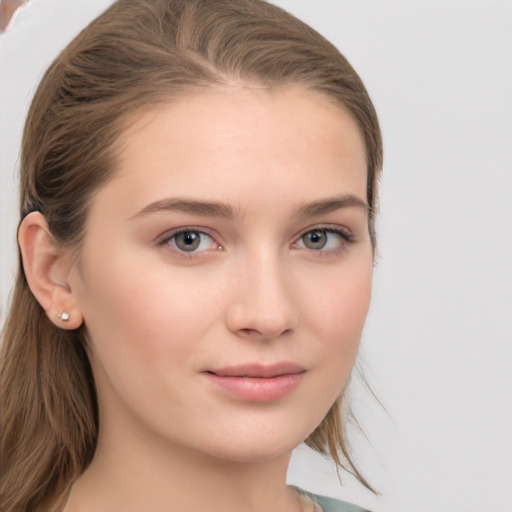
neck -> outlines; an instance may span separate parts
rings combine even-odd
[[[302,509],[296,491],[286,485],[286,477],[289,461],[289,453],[270,460],[242,462],[224,460],[217,457],[159,440],[137,435],[118,429],[104,428],[100,433],[97,449],[92,463],[74,485],[64,512],[80,512],[90,510],[98,512],[151,510],[161,512],[238,512],[242,510],[249,512],[297,512]]]

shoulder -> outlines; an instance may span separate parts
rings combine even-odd
[[[355,505],[329,497],[308,493],[308,494],[317,504],[321,506],[323,512],[370,512],[356,505]]]

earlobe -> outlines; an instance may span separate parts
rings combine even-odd
[[[18,241],[22,256],[24,273],[31,291],[52,322],[60,328],[69,329],[76,329],[82,324],[83,318],[69,284],[69,276],[72,265],[72,260],[69,251],[59,246],[51,234],[44,216],[39,212],[32,212],[23,219],[18,232]]]

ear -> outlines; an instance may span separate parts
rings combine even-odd
[[[44,216],[38,212],[32,212],[23,219],[18,232],[18,241],[22,256],[24,272],[31,291],[52,322],[59,327],[65,329],[76,329],[83,323],[83,316],[75,300],[69,284],[69,275],[73,265],[73,258],[70,250],[59,246],[51,234]]]

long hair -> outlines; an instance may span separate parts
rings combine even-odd
[[[292,85],[319,92],[332,101],[334,108],[343,108],[358,125],[365,144],[367,165],[367,199],[370,206],[369,229],[373,244],[377,183],[382,161],[382,142],[376,114],[362,81],[341,53],[316,31],[283,10],[262,0],[118,0],[75,38],[46,71],[32,102],[24,129],[20,169],[20,218],[37,209],[45,216],[54,239],[64,246],[80,248],[90,198],[111,176],[115,167],[116,142],[129,121],[146,109],[178,99],[181,95],[221,86],[243,83],[278,89]],[[21,262],[4,331],[1,353],[2,463],[1,503],[3,511],[56,510],[67,489],[89,464],[96,448],[98,417],[94,382],[87,354],[84,327],[74,331],[60,330],[49,319],[29,289]],[[306,443],[318,452],[329,455],[367,484],[352,462],[340,413],[344,399],[342,395]]]

